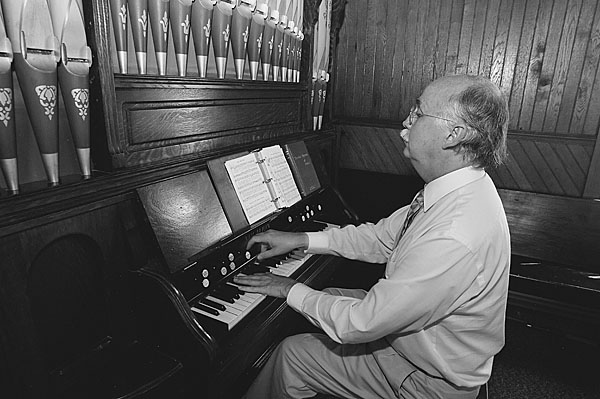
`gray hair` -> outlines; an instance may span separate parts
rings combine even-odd
[[[478,76],[464,76],[472,83],[465,89],[451,98],[455,115],[462,120],[471,128],[466,140],[461,143],[461,148],[473,163],[480,167],[491,168],[501,165],[507,157],[506,141],[509,117],[509,113],[507,101],[496,85],[486,78]]]

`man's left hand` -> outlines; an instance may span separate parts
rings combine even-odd
[[[240,289],[248,292],[259,293],[270,296],[282,298],[286,298],[292,286],[296,284],[296,281],[290,278],[276,275],[271,273],[256,273],[256,274],[241,276],[237,274],[234,278],[234,282],[239,285]]]

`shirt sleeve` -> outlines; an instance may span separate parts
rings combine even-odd
[[[387,218],[380,220],[377,224],[367,223],[356,226],[350,225],[340,228],[335,228],[321,232],[308,233],[309,241],[308,252],[318,254],[327,254],[341,256],[349,259],[358,260],[370,263],[386,263],[395,245],[398,233],[406,216],[407,207],[402,207]]]
[[[375,284],[363,299],[336,296],[312,289],[302,284],[297,284],[291,289],[287,299],[289,305],[306,316],[311,322],[322,329],[330,338],[340,343],[357,343],[373,341],[392,333],[408,333],[421,330],[435,323],[457,309],[464,303],[479,293],[481,289],[477,283],[477,275],[482,266],[477,264],[476,256],[457,240],[443,237],[423,237],[417,244],[397,258],[392,257],[390,261],[395,263],[391,269],[393,273]]]

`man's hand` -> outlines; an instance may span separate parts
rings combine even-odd
[[[234,283],[239,284],[239,288],[244,291],[264,294],[270,296],[282,298],[286,298],[290,290],[296,281],[290,278],[276,275],[269,273],[258,273],[256,274],[243,276],[237,275],[234,278]]]
[[[273,230],[268,230],[265,232],[257,234],[250,239],[247,245],[248,250],[253,244],[261,244],[261,253],[257,255],[257,259],[260,260],[279,255],[286,254],[296,249],[306,249],[308,246],[308,235],[305,233],[299,233],[285,232]]]

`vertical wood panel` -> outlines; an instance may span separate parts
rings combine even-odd
[[[592,135],[597,135],[600,116],[600,90],[600,65],[596,62],[596,67],[593,88],[591,89],[592,93],[589,102],[588,109],[582,131],[583,134]],[[596,59],[600,50],[600,24],[597,22],[599,17],[600,11],[599,6],[597,6],[595,28],[592,34],[592,43],[595,50]]]
[[[395,10],[394,4],[386,2],[377,2],[377,44],[376,48],[373,81],[373,93],[372,106],[370,110],[370,116],[375,118],[380,117],[380,111],[383,101],[382,93],[386,84],[388,84],[388,80],[385,75],[386,65],[387,65],[386,58],[391,52],[388,47],[389,43],[389,39],[393,39],[388,36],[388,19],[395,19],[396,15],[395,12],[389,13]]]
[[[541,71],[535,101],[530,129],[536,131],[543,131],[543,126],[551,88],[555,70],[556,61],[562,30],[566,10],[567,2],[559,0],[554,3],[548,34],[544,43],[539,47],[543,51]]]
[[[365,53],[363,75],[361,80],[363,84],[363,92],[360,100],[361,108],[358,110],[361,115],[373,116],[373,96],[374,74],[377,67],[376,62],[376,54],[378,45],[380,35],[378,31],[378,23],[377,12],[379,2],[367,2],[366,25]]]
[[[357,3],[359,4],[356,26],[357,30],[356,49],[357,47],[355,67],[355,76],[353,84],[355,95],[352,96],[353,101],[352,112],[357,115],[361,115],[362,109],[364,90],[366,82],[365,81],[365,70],[372,69],[373,65],[365,65],[367,45],[367,27],[368,17],[367,19],[369,1],[361,1]]]
[[[390,106],[392,103],[398,101],[397,96],[393,96],[391,89],[392,83],[394,78],[393,74],[394,70],[394,58],[396,54],[396,43],[403,40],[399,31],[399,18],[398,7],[404,2],[387,2],[388,6],[386,12],[386,20],[385,31],[387,32],[385,52],[381,61],[382,65],[382,75],[374,78],[380,81],[377,100],[380,103],[376,107],[377,117],[380,119],[391,119]]]
[[[547,106],[546,116],[544,120],[543,129],[545,131],[551,132],[556,130],[556,124],[565,88],[570,62],[572,55],[573,45],[581,8],[581,1],[573,0],[568,6],[563,28],[555,69]]]
[[[450,20],[452,9],[452,1],[446,0],[441,2],[439,24],[438,32],[439,31],[437,47],[435,54],[435,61],[434,78],[437,78],[446,74],[446,68],[445,70],[446,60],[445,62],[448,45],[450,26]]]
[[[475,18],[475,8],[476,4],[475,0],[465,0],[465,4],[463,8],[463,13],[462,22],[460,30],[460,44],[458,50],[458,58],[456,62],[456,72],[461,74],[466,73],[469,65],[469,53],[471,50],[471,44],[473,37],[473,22]]]
[[[523,99],[517,126],[521,130],[530,130],[538,85],[540,82],[543,61],[550,20],[553,8],[553,2],[549,0],[541,0],[536,22],[531,59],[527,62],[528,68],[527,77],[523,95]],[[516,121],[513,116],[513,121]]]
[[[331,96],[337,100],[333,102],[334,112],[335,115],[342,115],[345,109],[344,107],[345,101],[343,100],[347,97],[346,88],[350,86],[347,84],[348,74],[348,45],[350,32],[352,29],[353,23],[352,19],[353,15],[350,11],[350,7],[348,7],[344,18],[344,22],[340,28],[339,37],[339,41],[336,48],[336,53],[333,59],[344,60],[343,64],[336,61],[335,65],[331,65],[330,68],[332,68],[333,84],[334,90]]]
[[[467,70],[467,73],[475,75],[479,73],[479,68],[483,41],[484,31],[486,25],[485,22],[487,11],[488,0],[477,0],[474,21],[474,25],[472,33],[470,51]]]
[[[456,73],[456,69],[460,39],[461,26],[464,6],[464,0],[454,0],[452,4],[452,8],[450,20],[450,29],[448,41],[448,45],[446,55],[446,73],[451,74]]]
[[[429,83],[434,80],[435,58],[435,49],[438,38],[438,34],[440,3],[441,0],[430,0],[429,5],[427,21],[427,25],[425,29],[423,65],[423,71],[421,81],[421,89]]]
[[[523,21],[525,13],[525,9],[526,1],[515,1],[512,9],[510,21],[510,26],[507,38],[507,42],[503,68],[500,86],[501,90],[505,93],[507,98],[510,98],[513,88],[513,82],[516,66],[517,55],[519,50],[523,25]]]
[[[556,122],[556,127],[551,130],[563,133],[570,133],[569,126],[574,110],[579,83],[582,77],[581,75],[584,63],[585,56],[590,37],[591,26],[593,22],[596,0],[585,0],[582,7],[577,23],[574,43],[569,62],[569,67],[562,100],[558,103],[559,111]]]
[[[511,94],[509,98],[510,114],[510,128],[515,130],[519,129],[519,125],[520,113],[523,102],[525,87],[527,82],[527,78],[529,67],[529,61],[532,55],[533,40],[538,12],[539,0],[528,0],[526,6],[521,34],[521,39],[519,44],[512,86]]]
[[[382,159],[388,157],[390,165],[394,164],[395,149],[386,147],[382,137],[374,138],[387,123],[399,127],[414,99],[430,81],[446,74],[461,73],[478,74],[489,77],[499,85],[508,98],[511,117],[509,127],[509,162],[493,173],[497,182],[510,188],[573,196],[600,195],[600,183],[590,182],[594,178],[600,181],[600,147],[597,143],[600,123],[600,0],[366,0],[348,1],[335,64],[335,88],[334,107],[336,120],[373,122],[378,128],[353,129],[352,146],[369,146],[369,140],[377,140]],[[360,161],[364,167],[382,167],[368,162]]]
[[[506,88],[502,87],[502,74],[507,48],[507,43],[510,26],[512,6],[512,0],[503,0],[501,4],[496,33],[493,53],[492,64],[490,72],[490,79],[503,90],[506,95]]]
[[[422,45],[425,41],[424,35],[430,35],[430,32],[425,32],[425,25],[428,18],[429,0],[422,0],[418,10],[415,36],[417,43],[415,47],[414,62],[414,72],[411,79],[411,93],[419,93],[421,90],[421,83],[423,72],[423,60],[424,46]]]
[[[416,73],[414,64],[415,50],[418,44],[416,33],[418,11],[420,2],[414,0],[410,0],[408,12],[408,18],[406,22],[406,28],[405,33],[406,41],[406,45],[404,49],[404,57],[402,79],[402,83],[400,87],[401,101],[413,102],[409,99],[415,98],[411,89],[412,76]],[[396,110],[395,118],[401,119],[400,110]]]
[[[479,70],[479,74],[486,76],[490,76],[490,73],[494,48],[500,3],[500,1],[492,1],[488,3],[488,5],[483,42]]]
[[[405,54],[405,47],[409,44],[407,34],[409,30],[408,23],[408,2],[404,1],[397,1],[397,8],[398,23],[395,28],[397,37],[395,46],[395,50],[392,61],[393,62],[391,82],[389,86],[390,90],[386,92],[386,111],[385,115],[389,117],[383,119],[395,119],[405,97],[400,95],[401,91],[403,74],[403,66]]]
[[[345,85],[346,95],[343,99],[345,113],[352,114],[354,110],[353,102],[357,92],[357,86],[355,86],[357,65],[356,60],[358,49],[358,40],[359,12],[358,3],[352,3],[352,7],[346,7],[346,19],[344,25],[349,26],[348,24],[351,24],[351,28],[346,31],[348,36],[347,57],[345,61],[347,65],[346,70],[347,72]],[[342,64],[342,62],[336,62],[336,66]]]
[[[476,0],[465,0],[461,28],[460,39],[460,43],[458,51],[458,56],[456,68],[456,73],[463,74],[467,72],[468,66],[468,59],[473,37],[473,29],[475,13]]]
[[[592,106],[590,101],[596,72],[599,66],[598,64],[600,57],[600,2],[596,1],[596,9],[594,15],[594,21],[591,29],[588,46],[587,46],[583,69],[577,92],[576,99],[569,129],[571,134],[583,134],[585,117],[587,112],[591,109],[593,114],[598,114],[598,108],[590,108]]]

